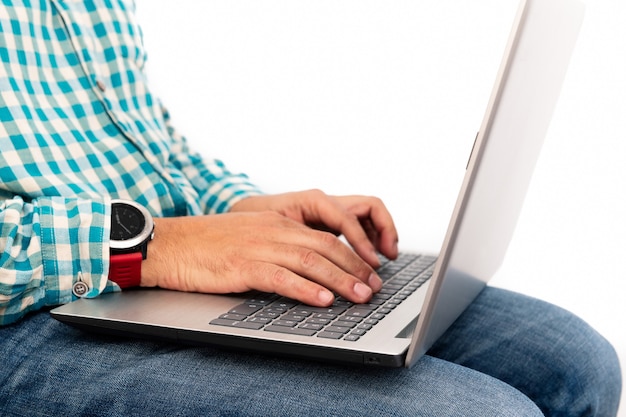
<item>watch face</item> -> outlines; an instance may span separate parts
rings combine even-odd
[[[122,241],[132,239],[139,235],[145,228],[145,218],[141,211],[135,207],[127,204],[114,203],[112,205],[111,230],[111,240]]]

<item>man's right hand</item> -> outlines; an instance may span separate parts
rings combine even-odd
[[[254,290],[276,293],[315,306],[328,306],[334,301],[334,292],[356,303],[368,302],[374,292],[380,290],[382,282],[371,266],[332,233],[316,230],[273,211],[222,214],[218,215],[155,219],[155,238],[148,246],[148,256],[142,266],[142,286],[153,287],[192,292],[213,293],[236,293]]]

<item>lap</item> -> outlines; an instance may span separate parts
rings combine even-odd
[[[533,400],[546,415],[615,415],[621,394],[621,372],[616,352],[607,340],[581,319],[567,311],[551,304],[519,294],[499,289],[488,287],[429,351],[430,355],[488,374],[513,386]]]
[[[535,332],[528,330],[520,347],[514,340],[518,335],[509,329],[529,320],[526,313],[520,318],[520,307],[536,303],[512,293],[488,288],[432,350],[411,369],[385,369],[342,366],[220,350],[209,347],[191,347],[162,342],[140,341],[84,333],[57,322],[44,312],[33,315],[16,325],[0,329],[0,344],[5,362],[0,373],[0,400],[7,415],[39,410],[41,415],[63,414],[124,415],[132,413],[184,415],[212,414],[247,415],[325,414],[330,410],[339,415],[541,415],[533,402],[538,402],[526,386],[540,383],[545,375],[529,365],[528,359],[534,349],[547,361],[559,352],[551,352],[539,328]],[[554,308],[539,302],[533,309],[543,316]],[[515,306],[503,311],[503,305]],[[498,350],[497,361],[492,357]]]

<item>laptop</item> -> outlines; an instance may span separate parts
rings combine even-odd
[[[310,307],[273,294],[255,293],[224,295],[195,294],[157,289],[139,289],[101,295],[94,299],[81,299],[52,310],[51,315],[60,321],[83,329],[127,336],[165,339],[183,343],[202,344],[328,361],[390,367],[411,367],[449,327],[483,289],[501,265],[514,230],[540,149],[547,131],[583,18],[584,6],[577,0],[521,0],[489,102],[466,167],[466,172],[440,252],[437,256],[402,253],[398,260],[385,262],[378,271],[385,282],[383,289],[368,304],[353,304],[340,298],[329,308]]]

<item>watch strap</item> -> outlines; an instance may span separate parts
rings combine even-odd
[[[136,287],[140,285],[141,279],[141,266],[143,259],[142,252],[131,252],[133,253],[119,254],[111,254],[110,258],[109,279],[117,284],[122,288]]]

